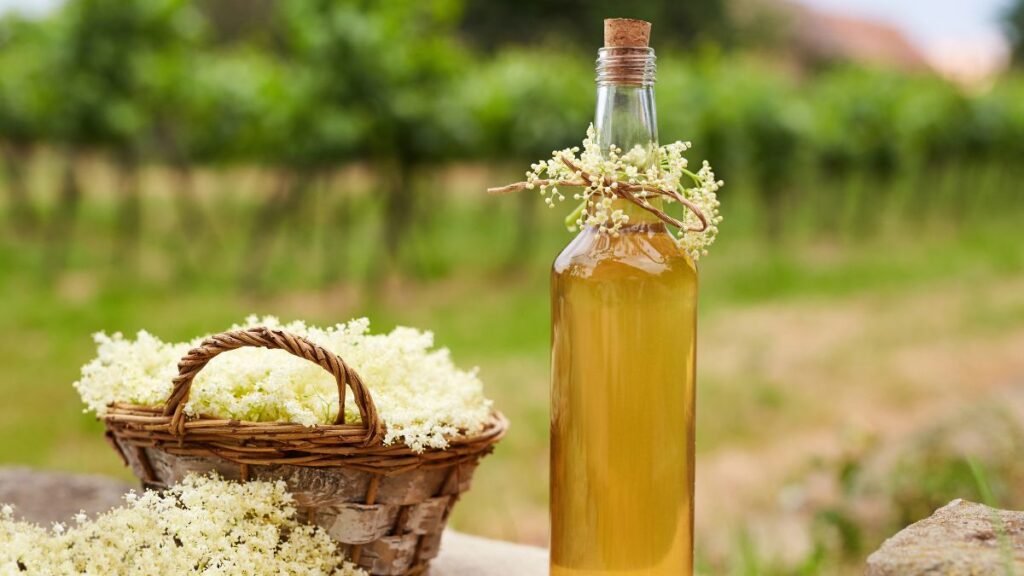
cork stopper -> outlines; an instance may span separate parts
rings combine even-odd
[[[641,20],[621,18],[604,19],[604,47],[649,47],[651,23]]]

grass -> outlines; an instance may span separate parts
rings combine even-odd
[[[0,398],[0,462],[129,477],[102,439],[100,426],[82,408],[70,384],[94,351],[89,335],[97,330],[133,332],[144,328],[168,339],[183,339],[224,328],[251,312],[330,324],[366,314],[380,331],[401,324],[431,328],[460,365],[479,365],[491,395],[513,421],[512,433],[480,470],[474,488],[457,510],[453,524],[464,530],[540,544],[546,539],[548,306],[547,265],[569,236],[560,229],[561,215],[537,209],[534,244],[514,273],[506,265],[514,237],[515,201],[451,195],[443,198],[429,226],[419,227],[407,238],[399,261],[404,273],[387,275],[367,284],[380,232],[369,216],[342,237],[325,219],[331,199],[323,191],[296,219],[277,239],[257,291],[238,282],[249,231],[245,224],[255,205],[238,194],[209,199],[218,248],[202,254],[181,237],[166,197],[147,198],[147,219],[136,267],[112,260],[112,207],[103,194],[83,206],[67,270],[51,278],[40,273],[43,253],[39,241],[0,231]],[[901,382],[888,365],[849,346],[913,346],[925,336],[907,331],[906,318],[927,321],[928,312],[898,315],[932,293],[954,294],[960,303],[938,333],[950,339],[1000,338],[1023,330],[1024,301],[1011,295],[999,300],[988,287],[1016,286],[1024,275],[1024,249],[1015,212],[989,219],[984,227],[943,223],[885,230],[859,238],[798,233],[767,241],[757,234],[757,208],[741,198],[714,253],[702,263],[699,452],[707,461],[734,450],[766,450],[812,431],[833,430],[847,415],[840,401],[917,403],[925,392]],[[804,351],[789,365],[767,336],[779,320],[797,327],[847,309],[854,316],[875,311],[862,335],[841,340],[846,324],[836,324],[838,345],[820,354]],[[733,573],[749,573],[767,565],[744,538]],[[324,284],[320,271],[331,258],[341,259],[341,279]],[[372,215],[380,206],[370,193],[355,198],[358,213]],[[800,379],[803,371],[835,380],[815,386]],[[721,566],[710,544],[703,553],[709,571]],[[801,573],[816,573],[821,562],[807,560]],[[859,381],[871,373],[882,375],[874,382]],[[724,520],[720,532],[736,533]]]
[[[992,511],[990,521],[994,528],[1000,547],[1004,562],[1005,576],[1015,576],[1013,545],[1009,538],[1006,525],[999,511]],[[974,459],[969,457],[968,465],[984,504],[992,508],[998,508],[998,504],[988,481],[988,475],[983,466]]]

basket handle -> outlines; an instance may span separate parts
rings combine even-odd
[[[178,363],[179,374],[173,381],[174,387],[164,406],[163,415],[172,417],[170,425],[171,433],[184,436],[185,415],[184,410],[194,378],[213,358],[224,352],[248,346],[285,350],[294,355],[318,364],[336,378],[339,395],[339,409],[335,424],[345,424],[345,386],[351,389],[363,423],[367,429],[366,444],[373,444],[381,438],[383,431],[375,404],[368,390],[358,374],[334,353],[302,337],[280,330],[263,327],[254,327],[249,329],[229,331],[208,337],[198,346],[189,351]]]

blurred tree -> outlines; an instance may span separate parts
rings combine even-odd
[[[25,172],[35,147],[47,138],[47,107],[53,103],[53,84],[47,80],[43,56],[48,45],[47,28],[34,21],[24,20],[15,16],[9,16],[0,21],[0,68],[2,75],[0,86],[0,144],[2,150],[9,209],[8,215],[14,230],[26,235],[34,232],[40,223],[28,189]]]
[[[785,219],[792,212],[797,202],[794,198],[800,148],[799,143],[802,132],[799,117],[784,100],[773,101],[766,98],[748,112],[753,116],[748,120],[753,162],[753,175],[765,214],[765,230],[769,239],[778,241],[786,230]]]
[[[1024,0],[1016,0],[1007,10],[1004,17],[1004,25],[1011,47],[1011,54],[1014,62],[1018,65],[1024,66]]]
[[[791,58],[799,55],[794,53],[798,48],[794,40],[795,28],[800,10],[793,10],[796,5],[776,0],[726,0],[731,47],[758,52],[785,55]]]
[[[213,29],[213,39],[216,43],[225,44],[241,43],[274,35],[279,32],[275,19],[275,5],[284,0],[194,0],[199,8],[209,21]]]
[[[257,287],[261,283],[274,240],[286,222],[295,221],[318,183],[324,183],[331,170],[354,157],[364,136],[364,128],[349,110],[322,100],[318,88],[317,70],[306,61],[284,62],[260,52],[250,52],[234,57],[235,62],[225,61],[221,66],[237,67],[234,72],[239,83],[230,83],[231,89],[238,89],[238,96],[251,98],[245,104],[245,117],[254,116],[240,125],[244,129],[234,140],[236,150],[230,154],[271,167],[274,173],[273,191],[255,215],[244,264],[243,280],[249,287]],[[309,226],[299,225],[300,231],[309,231]]]
[[[603,20],[610,17],[622,17],[643,19],[654,23],[653,41],[656,46],[687,46],[702,41],[723,42],[728,40],[729,28],[727,5],[726,0],[650,0],[643,2],[626,3],[616,0],[468,0],[461,30],[477,45],[490,49],[506,44],[530,44],[545,40],[554,40],[592,49],[600,45],[602,40]]]
[[[476,73],[464,75],[459,83],[456,99],[462,102],[473,119],[471,140],[474,144],[474,152],[493,162],[521,165],[550,155],[552,150],[578,145],[584,136],[587,125],[593,120],[594,104],[593,72],[587,62],[569,54],[507,49],[480,65]],[[535,211],[540,204],[534,194],[519,194],[516,235],[506,260],[508,269],[516,269],[528,261],[537,234]]]
[[[682,138],[696,142],[693,161],[708,159],[727,180],[734,180],[741,174],[756,195],[764,231],[770,239],[779,240],[784,231],[786,219],[797,202],[796,194],[802,150],[801,143],[805,139],[808,125],[804,103],[795,92],[792,78],[782,70],[766,69],[766,63],[755,59],[731,59],[716,51],[707,51],[691,62],[673,65],[658,75],[667,81],[660,94],[667,99],[659,108],[675,110],[676,120],[664,115],[666,127],[674,128],[667,140]]]
[[[376,261],[391,265],[397,261],[407,229],[414,223],[413,212],[426,208],[424,195],[414,194],[414,174],[429,162],[445,160],[455,153],[464,122],[460,103],[450,96],[450,86],[468,64],[466,52],[454,41],[453,32],[460,14],[460,3],[452,0],[396,0],[385,2],[366,0],[298,0],[281,4],[286,27],[287,54],[293,61],[309,67],[311,76],[310,102],[315,104],[315,114],[294,135],[291,147],[303,147],[306,160],[316,163],[336,163],[350,153],[373,164],[385,182],[383,192],[384,214],[381,243],[384,256]]]
[[[100,149],[111,153],[115,157],[119,173],[118,257],[129,257],[136,247],[141,223],[142,208],[138,177],[138,168],[152,129],[150,122],[170,98],[159,93],[160,89],[185,83],[182,73],[190,61],[189,51],[201,37],[202,22],[187,0],[72,0],[63,6],[54,23],[56,33],[49,70],[51,77],[60,79],[60,106],[55,110],[56,132],[65,147],[69,167],[59,209],[51,224],[51,265],[58,266],[62,263],[80,192],[74,173],[75,157],[83,149]],[[169,70],[176,70],[170,83],[158,79]]]
[[[200,166],[220,167],[226,164],[259,162],[276,165],[291,152],[280,118],[291,116],[298,107],[296,93],[303,83],[285,80],[289,75],[283,64],[268,53],[244,47],[204,52],[201,57],[187,59],[170,59],[151,76],[157,83],[152,93],[157,98],[146,107],[153,109],[150,150],[173,170],[175,183],[174,198],[181,232],[179,238],[199,267],[205,254],[219,245],[219,234],[212,218],[203,208],[196,190],[195,167]],[[186,261],[178,261],[185,273],[197,268]]]

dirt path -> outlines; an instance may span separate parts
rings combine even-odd
[[[760,546],[783,555],[800,554],[806,543],[805,531],[786,486],[813,461],[838,457],[851,435],[875,435],[884,446],[899,443],[924,426],[954,414],[984,398],[1005,393],[1024,382],[1024,323],[1013,318],[1024,309],[1024,280],[991,286],[955,286],[936,291],[927,297],[903,296],[860,298],[817,305],[800,304],[753,307],[721,314],[711,321],[702,339],[702,369],[708,380],[726,382],[771,381],[788,400],[778,411],[786,418],[776,418],[768,408],[762,416],[766,425],[755,438],[715,447],[698,458],[698,533],[711,552],[724,552],[741,527],[751,532]],[[716,407],[701,406],[703,417],[717,417],[706,412]],[[979,302],[984,302],[987,312],[979,313]]]

